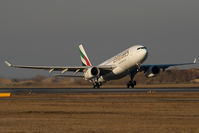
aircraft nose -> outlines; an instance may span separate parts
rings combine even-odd
[[[144,49],[143,52],[143,57],[145,61],[148,56],[148,49]]]
[[[145,49],[144,52],[145,56],[148,55],[148,49]]]

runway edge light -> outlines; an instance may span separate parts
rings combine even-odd
[[[11,93],[0,93],[0,97],[10,97],[11,95]]]

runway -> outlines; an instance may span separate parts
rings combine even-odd
[[[127,93],[144,92],[164,92],[162,93],[171,92],[199,92],[199,88],[137,88],[133,89],[119,88],[104,88],[100,89],[84,88],[1,88],[0,91],[0,93],[7,92],[13,93],[16,94],[22,93],[22,94],[26,93],[30,93],[47,94],[65,93]]]
[[[199,124],[199,88],[172,88],[168,89],[162,88],[152,89],[134,88],[136,89],[112,88],[114,89],[106,88],[99,89],[77,88],[72,89],[68,88],[67,89],[57,88],[42,88],[22,89],[0,89],[0,92],[9,92],[14,93],[9,97],[0,98],[0,124],[1,132],[53,132],[71,131],[80,132],[84,131],[87,132],[108,132],[113,133],[121,131],[122,132],[150,132],[149,129],[153,132],[199,132],[198,122]],[[148,93],[149,90],[155,93]],[[191,130],[196,129],[198,130]]]

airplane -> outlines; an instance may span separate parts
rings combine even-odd
[[[136,81],[134,79],[135,75],[139,72],[143,71],[145,75],[147,78],[151,78],[156,76],[162,71],[160,70],[164,71],[168,68],[172,66],[176,66],[187,65],[196,64],[196,57],[193,62],[189,63],[173,64],[149,64],[151,65],[141,64],[147,59],[148,55],[148,48],[142,45],[136,45],[129,48],[109,59],[98,65],[94,66],[91,63],[84,49],[82,44],[80,44],[79,47],[80,56],[82,64],[82,66],[35,66],[13,65],[11,64],[7,61],[5,61],[5,64],[10,67],[18,68],[33,69],[39,69],[48,70],[50,74],[54,71],[60,71],[62,76],[69,77],[80,77],[93,83],[93,88],[99,88],[103,85],[101,84],[111,80],[116,80],[122,78],[127,75],[131,76],[130,77],[130,81],[126,84],[127,88],[132,88],[136,85]],[[64,74],[69,71],[75,72],[71,75],[64,75]],[[80,72],[84,73],[82,74],[84,75],[78,75],[76,74]]]

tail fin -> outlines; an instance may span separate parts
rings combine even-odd
[[[79,47],[80,55],[81,61],[83,66],[92,66],[92,65],[84,49],[82,44],[80,44]]]

